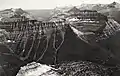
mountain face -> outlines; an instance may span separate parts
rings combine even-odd
[[[81,10],[86,10],[84,9],[89,10],[96,10],[97,11],[110,8],[120,8],[120,4],[116,2],[114,2],[110,4],[82,4],[78,6],[75,7],[79,8]],[[58,10],[56,9],[61,10],[68,10],[72,8],[73,7],[75,6],[65,6],[67,7],[58,7],[54,9]]]
[[[75,6],[80,10],[95,10],[99,12],[100,13],[104,14],[106,16],[112,16],[116,21],[120,23],[120,18],[119,20],[120,12],[120,4],[116,2],[114,2],[110,4],[82,4],[78,6]],[[64,13],[74,7],[72,6],[68,6],[64,7],[58,7],[54,9],[54,13],[56,14],[63,13]],[[58,13],[56,13],[56,12],[57,12]]]
[[[109,51],[102,48],[97,45],[94,45],[90,43],[86,42],[77,34],[74,31],[71,27],[71,26],[64,25],[65,27],[63,28],[60,26],[56,28],[49,27],[49,29],[45,29],[44,27],[43,32],[45,34],[43,34],[36,32],[35,34],[29,33],[28,34],[27,38],[23,38],[24,34],[22,37],[22,34],[24,33],[20,33],[21,35],[21,37],[15,38],[21,40],[17,40],[15,45],[14,48],[15,48],[14,53],[18,55],[19,56],[21,60],[29,62],[34,61],[42,63],[51,64],[53,64],[64,61],[73,61],[86,60],[95,62],[100,64],[109,65],[115,65],[113,66],[120,64],[119,60],[115,58],[114,53],[113,55],[109,60],[109,56],[111,56],[111,53],[107,52]]]
[[[65,20],[67,21],[71,24],[73,32],[76,33],[81,40],[89,44],[90,42],[90,45],[95,45],[93,46],[97,45],[101,48],[105,48],[106,49],[107,47],[107,51],[112,52],[111,56],[112,55],[117,56],[119,58],[120,56],[119,51],[116,49],[115,48],[119,47],[118,43],[115,42],[113,42],[118,40],[119,43],[119,33],[118,33],[120,30],[120,24],[118,22],[119,19],[116,19],[116,17],[119,13],[116,13],[118,9],[119,8],[115,6],[118,6],[118,3],[115,3],[114,1],[114,3],[106,5],[97,5],[99,9],[101,11],[97,12],[98,11],[91,10],[93,11],[89,10],[79,10],[79,8],[76,8],[74,7],[70,9],[68,9],[67,15],[66,15],[66,11],[60,11],[60,8],[59,10],[59,14],[58,12],[57,18],[62,18],[58,16],[61,15],[61,16],[65,15],[68,16],[63,18],[67,19]],[[85,46],[90,47],[84,43],[80,42],[80,45],[79,43],[76,43],[80,41],[77,41],[75,42],[76,39],[71,39],[70,41],[74,40],[75,43],[73,45],[68,42],[67,44],[66,42],[66,46],[68,44],[71,46],[68,48],[64,46],[64,49],[69,50],[69,51],[63,52],[62,53],[63,48],[59,53],[62,56],[58,57],[62,59],[59,60],[65,59],[66,61],[68,59],[72,60],[71,55],[73,58],[73,60],[78,58],[82,58],[82,55],[81,57],[77,57],[78,52],[70,52],[70,49],[68,49],[71,48],[72,50],[72,46],[76,45],[76,51],[78,48],[84,50],[84,51],[88,50],[83,47]],[[103,15],[106,12],[109,14],[105,16]],[[82,47],[81,48],[77,47],[78,45],[76,44],[78,44]],[[70,38],[74,38],[74,36],[70,36]],[[90,5],[95,7],[96,5]],[[100,15],[103,17],[101,18],[100,19]],[[78,51],[82,54],[83,52]],[[116,16],[112,16],[112,15],[116,15]],[[102,14],[100,13],[99,12],[102,12]],[[63,13],[63,14],[60,13],[64,12]],[[96,16],[97,18],[97,19],[95,18]],[[99,8],[102,7],[104,8]],[[69,54],[67,53],[69,52]],[[64,58],[68,58],[66,59]],[[92,14],[93,13],[95,14]],[[95,31],[96,30],[98,31]],[[117,40],[114,40],[115,39]],[[111,46],[113,47],[110,47]],[[74,49],[75,51],[75,48]],[[90,48],[89,49],[90,51]]]
[[[72,8],[67,11],[63,13],[58,13],[56,16],[56,13],[54,17],[53,15],[53,19],[57,18],[56,19],[56,20],[59,19],[60,21],[60,19],[69,23],[76,28],[80,30],[78,31],[84,32],[82,33],[90,32],[94,33],[94,32],[98,31],[105,26],[106,26],[105,22],[109,19],[106,18],[108,17],[101,14],[95,10],[80,10],[79,8],[75,7]],[[50,21],[52,21],[51,19]]]
[[[107,9],[120,8],[120,4],[116,2],[114,2],[110,4],[96,4],[96,5],[91,8],[98,11],[99,11]]]
[[[62,26],[55,27],[57,28],[50,27],[48,28],[44,27],[43,32],[45,33],[43,34],[36,32],[35,34],[29,33],[28,34],[30,35],[26,37],[28,38],[24,38],[22,34],[26,33],[22,31],[23,33],[19,33],[19,35],[21,34],[21,36],[16,36],[19,38],[17,39],[21,38],[19,41],[18,39],[15,45],[16,45],[16,47],[14,46],[16,50],[14,52],[16,56],[17,54],[20,58],[20,59],[26,62],[36,61],[37,62],[48,64],[54,64],[65,61],[74,61],[85,60],[93,62],[104,65],[111,67],[115,67],[119,65],[120,64],[120,60],[116,58],[116,57],[113,53],[109,53],[109,50],[107,50],[99,46],[97,45],[99,44],[93,45],[89,43],[88,43],[81,39],[81,36],[78,36],[78,34],[74,32],[74,30],[68,25],[64,25],[64,28],[60,27]],[[30,73],[29,71],[31,70],[31,71],[35,72],[34,71],[30,69],[30,70],[26,70]],[[35,23],[33,26],[36,25]],[[86,70],[88,69],[83,68]],[[67,73],[65,76],[68,75]],[[8,56],[7,60],[9,58]],[[85,64],[84,68],[86,66]],[[67,70],[66,70],[67,72],[69,71]],[[2,55],[1,58],[3,57]],[[72,64],[71,62],[70,64]],[[118,66],[117,68],[119,68]],[[24,69],[26,69],[25,67]],[[33,69],[35,69],[34,67]],[[69,67],[68,69],[70,69]],[[81,74],[80,72],[79,74]],[[103,73],[102,75],[104,75]],[[14,76],[13,74],[12,76]],[[75,64],[76,66],[76,63]],[[64,64],[63,65],[64,67]]]
[[[29,13],[25,11],[20,8],[16,9],[10,8],[12,9],[7,9],[0,11],[0,21],[4,21],[2,22],[6,21],[11,22],[12,21],[19,20],[23,18],[28,19],[33,19],[34,17],[29,14]]]

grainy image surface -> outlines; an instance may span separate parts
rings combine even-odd
[[[120,1],[118,0],[61,0],[7,0],[0,0],[0,76],[120,76]]]

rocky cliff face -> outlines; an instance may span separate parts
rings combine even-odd
[[[11,8],[12,9],[8,9],[0,11],[0,21],[5,22],[13,22],[17,20],[22,20],[22,18],[29,19],[34,19],[34,17],[27,12],[23,10],[20,8],[17,9]]]
[[[95,10],[107,16],[112,16],[116,21],[120,23],[119,19],[120,21],[119,17],[120,11],[120,4],[116,2],[112,2],[114,3],[106,4],[82,4],[78,6],[75,6],[80,10]],[[54,9],[56,10],[52,11],[56,14],[63,12],[61,13],[63,13],[71,9],[72,8],[74,7],[72,6],[67,6],[65,7],[58,7]],[[56,12],[58,13],[55,13]],[[53,15],[54,15],[54,14],[53,13]]]
[[[91,42],[88,41],[83,38],[83,35],[81,35],[73,30],[72,26],[66,25],[64,25],[64,28],[59,26],[55,28],[44,29],[44,34],[41,34],[37,32],[34,34],[29,35],[26,39],[22,38],[21,38],[20,42],[18,41],[15,48],[16,48],[15,53],[16,54],[20,57],[21,60],[29,62],[34,61],[42,63],[51,64],[55,64],[64,61],[72,61],[85,60],[99,63],[100,64],[106,65],[110,65],[114,66],[119,64],[120,61],[116,57],[114,54],[107,52],[109,51],[101,47],[96,43],[91,41]]]
[[[78,21],[83,23],[80,25],[81,24],[75,25],[77,24],[71,24],[75,22],[76,21],[72,21],[68,22],[68,25],[64,22],[59,25],[56,23],[60,23],[58,22],[54,22],[54,26],[50,27],[48,27],[47,22],[43,27],[39,27],[41,28],[41,30],[32,32],[29,33],[29,31],[25,30],[26,31],[27,31],[26,33],[22,32],[19,33],[16,42],[14,49],[15,49],[14,53],[18,55],[18,56],[21,60],[29,62],[34,61],[49,64],[55,64],[62,61],[84,60],[86,60],[101,63],[107,65],[117,65],[119,64],[119,60],[120,59],[116,58],[115,54],[111,53],[103,47],[99,46],[98,42],[109,39],[110,37],[115,35],[119,30],[120,26],[119,25],[115,20],[107,18],[108,17],[103,16],[100,18],[98,18],[102,15],[95,11],[85,10],[82,11],[79,12],[87,12],[87,16],[84,16],[80,18],[77,19],[79,19]],[[87,28],[87,32],[85,31],[83,31],[78,27],[77,26],[82,26],[86,28]],[[42,26],[41,24],[30,24],[34,26],[38,25]],[[90,13],[92,12],[96,13],[94,14],[96,16],[93,16],[93,14]],[[100,23],[104,25],[102,26],[97,25]],[[92,28],[88,25],[86,24],[90,24],[93,26],[92,27]],[[96,32],[96,26],[98,27]],[[88,30],[89,26],[91,28]],[[27,34],[26,36],[23,34]],[[76,17],[76,14],[75,16],[72,17]],[[34,30],[34,27],[30,27],[33,28]],[[80,11],[78,10],[77,10],[78,12]],[[95,31],[92,30],[95,29]],[[93,25],[92,24],[94,24],[96,25]],[[74,11],[73,9],[72,11]],[[82,15],[84,15],[83,13]],[[98,23],[97,22],[98,20]],[[101,29],[98,29],[99,28]],[[19,37],[20,36],[22,37]]]
[[[81,61],[77,62],[64,62],[64,63],[52,66],[50,66],[38,63],[33,62],[26,65],[22,67],[21,68],[17,74],[16,76],[31,76],[31,75],[37,76],[41,75],[39,76],[64,76],[68,75],[79,76],[89,75],[92,76],[99,75],[108,76],[113,74],[111,73],[113,73],[111,68],[103,67],[105,66],[100,65],[85,61]]]

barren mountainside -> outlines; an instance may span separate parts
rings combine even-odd
[[[110,4],[83,4],[79,6],[56,7],[55,9],[43,10],[22,10],[21,8],[15,9],[13,9],[13,8],[0,11],[0,18],[2,22],[1,23],[2,26],[8,25],[10,30],[8,30],[9,34],[9,39],[2,43],[0,43],[0,49],[2,49],[0,52],[0,76],[15,76],[17,73],[17,76],[31,76],[35,75],[39,76],[38,74],[40,74],[40,76],[71,76],[71,75],[76,76],[118,76],[113,74],[119,74],[120,68],[120,44],[119,46],[120,40],[120,27],[119,20],[120,22],[119,16],[120,4],[115,2],[114,2]]]
[[[2,22],[6,21],[9,22],[22,19],[23,18],[30,19],[34,19],[34,17],[27,12],[25,11],[20,8],[16,9],[12,8],[11,9],[7,9],[0,11],[0,21],[4,21]]]

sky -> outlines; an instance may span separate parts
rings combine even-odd
[[[5,9],[11,8],[15,8],[30,9],[52,9],[56,7],[64,6],[73,5],[74,6],[75,5],[79,5],[83,3],[92,4],[101,3],[99,4],[104,4],[113,3],[111,2],[115,1],[120,3],[120,0],[0,0],[0,10]]]

